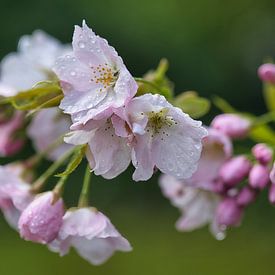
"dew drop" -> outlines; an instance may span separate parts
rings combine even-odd
[[[218,232],[215,237],[216,239],[220,241],[225,239],[226,236],[224,232]]]
[[[78,47],[82,49],[83,49],[87,46],[86,45],[83,41],[79,41],[81,42],[78,42]]]

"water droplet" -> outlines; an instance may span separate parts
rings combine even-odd
[[[84,49],[86,46],[85,42],[81,41],[78,42],[78,47],[82,49]]]
[[[226,236],[224,232],[218,232],[215,237],[216,239],[222,241],[220,240],[224,240]]]
[[[72,76],[76,76],[76,72],[75,71],[71,71],[70,74]]]

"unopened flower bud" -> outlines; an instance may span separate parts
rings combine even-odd
[[[259,189],[264,189],[267,185],[269,181],[269,171],[267,167],[261,164],[258,164],[254,165],[249,174],[249,184],[252,188]]]
[[[259,78],[263,81],[268,82],[275,84],[275,65],[270,63],[266,63],[266,64],[261,65],[258,70],[258,74]]]
[[[232,187],[241,182],[248,174],[251,168],[251,164],[249,160],[244,156],[240,156],[232,158],[224,164],[220,170],[220,177],[223,182],[228,186]]]
[[[64,214],[64,210],[63,203],[62,199],[57,200],[59,201],[54,202],[54,196],[53,192],[47,192],[37,196],[22,213],[18,223],[21,237],[27,240],[44,244],[48,243],[54,240],[57,236],[60,228],[62,224],[62,218]]]
[[[269,197],[269,202],[273,205],[275,205],[275,184],[271,184],[270,188],[269,189],[269,194],[268,199]]]
[[[261,164],[265,165],[269,163],[272,160],[273,156],[273,152],[270,147],[269,148],[266,144],[260,143],[258,144],[257,144],[252,148],[252,152],[254,156]]]
[[[245,186],[245,187],[241,189],[237,197],[237,204],[244,207],[250,204],[255,201],[257,195],[257,191],[254,189],[247,186]]]
[[[213,120],[211,124],[212,127],[220,131],[226,135],[232,138],[241,138],[245,137],[248,133],[250,129],[251,124],[249,120],[238,115],[234,114],[223,114],[216,116]]]
[[[239,206],[234,198],[225,198],[218,206],[216,214],[216,218],[219,225],[230,226],[238,226],[240,223],[242,217],[243,211],[242,207]]]

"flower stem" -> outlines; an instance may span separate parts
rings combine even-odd
[[[67,179],[69,175],[65,175],[61,177],[57,183],[53,190],[54,197],[53,204],[61,197],[64,190],[64,186]]]
[[[257,126],[266,124],[270,122],[275,121],[275,111],[273,111],[262,115],[255,119],[254,123],[253,121],[253,126]]]
[[[32,156],[24,162],[26,167],[29,168],[31,168],[39,163],[43,158],[57,147],[63,143],[63,141],[64,135],[61,136],[48,146],[47,145],[46,149],[41,152],[38,153]]]
[[[80,196],[78,204],[78,207],[87,207],[89,204],[89,189],[90,185],[91,173],[89,165],[89,163],[86,168],[84,179],[83,185]]]
[[[74,152],[75,148],[72,149],[64,154],[64,155],[55,162],[33,183],[32,189],[32,192],[36,193],[39,192],[44,185],[47,181],[60,166],[67,160],[70,155]]]

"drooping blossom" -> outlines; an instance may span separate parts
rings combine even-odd
[[[18,228],[18,220],[20,216],[22,211],[26,208],[31,201],[32,201],[33,197],[30,191],[30,185],[22,179],[21,174],[24,173],[24,167],[19,164],[8,164],[10,165],[0,166],[0,207],[6,219],[10,226],[17,230]]]
[[[96,175],[102,175],[105,179],[110,179],[115,177],[127,169],[131,161],[131,148],[128,143],[128,133],[124,131],[124,126],[125,122],[115,114],[109,118],[95,121],[89,121],[85,126],[77,127],[80,129],[70,133],[65,139],[65,142],[76,145],[84,144],[88,143],[88,147],[86,155],[91,168]]]
[[[64,208],[62,199],[60,197],[56,202],[53,192],[49,191],[42,194],[37,195],[36,197],[21,214],[18,224],[21,237],[27,240],[35,242],[44,244],[49,243],[54,240],[57,236],[59,231],[62,224],[62,218],[64,214]]]
[[[178,178],[189,178],[196,170],[198,161],[201,154],[201,146],[202,138],[207,135],[206,129],[201,126],[201,122],[192,119],[178,108],[171,105],[163,96],[159,95],[145,94],[145,95],[133,98],[125,108],[126,119],[134,136],[132,144],[132,162],[136,169],[133,175],[133,179],[137,181],[142,180],[148,180],[153,173],[156,166],[161,172],[172,175]]]
[[[17,135],[20,130],[23,126],[23,124],[24,116],[22,112],[18,111],[16,111],[10,118],[5,121],[0,122],[0,156],[8,156],[16,153],[21,149],[25,142],[24,138]]]
[[[45,151],[50,145],[54,143],[63,135],[69,132],[69,128],[71,123],[70,118],[63,114],[61,112],[58,108],[51,108],[45,109],[40,111],[36,114],[27,130],[28,135],[31,139],[34,145],[35,149],[39,152]],[[72,147],[66,143],[62,143],[62,144],[58,146],[47,155],[50,160],[56,160],[67,151]]]
[[[219,175],[219,171],[223,164],[232,155],[232,145],[230,139],[222,133],[214,129],[208,128],[208,136],[204,137],[202,153],[199,162],[197,171],[193,174],[191,178],[183,180],[177,180],[176,178],[166,175],[162,175],[160,179],[160,184],[162,191],[175,207],[179,208],[182,213],[181,217],[177,223],[177,229],[181,231],[188,231],[196,229],[210,223],[210,230],[215,237],[219,239],[224,238],[224,233],[222,228],[217,223],[215,219],[217,205],[220,200],[220,196],[218,193],[220,188]]]
[[[261,65],[258,70],[258,75],[261,80],[267,82],[274,84],[275,84],[275,65],[270,63],[266,63],[266,64]]]
[[[21,38],[18,45],[18,52],[8,54],[2,61],[0,65],[1,66],[0,85],[0,95],[5,96],[13,96],[22,91],[29,89],[34,85],[39,82],[47,80],[51,80],[55,78],[52,68],[58,56],[70,51],[69,47],[63,45],[57,40],[40,30],[36,30],[32,35],[26,35]]]
[[[54,70],[61,82],[64,93],[64,98],[59,107],[72,116],[72,119],[75,124],[84,124],[91,119],[95,119],[104,118],[110,116],[114,109],[122,106],[128,102],[135,94],[137,90],[137,84],[127,69],[122,60],[113,47],[109,46],[106,40],[96,35],[84,22],[82,27],[76,26],[73,37],[73,53],[69,55],[59,58],[54,68]]]
[[[81,256],[92,264],[96,265],[100,265],[113,255],[114,251],[122,251],[127,252],[132,250],[131,246],[127,240],[120,234],[105,215],[93,208],[81,208],[77,209],[72,209],[67,211],[63,218],[63,224],[59,231],[58,237],[49,246],[52,251],[59,252],[61,256],[62,256],[68,253],[71,247],[75,248],[79,255]]]
[[[247,119],[236,114],[220,114],[214,118],[210,126],[222,132],[231,138],[241,138],[245,137],[248,133],[250,129],[251,125],[251,122]]]
[[[224,233],[223,231],[216,222],[215,217],[216,209],[220,200],[220,196],[210,191],[209,191],[187,185],[180,181],[174,177],[168,175],[162,174],[159,182],[163,193],[171,202],[174,206],[178,208],[182,214],[176,224],[176,228],[180,231],[191,231],[204,226],[208,224],[211,232],[218,240],[224,238]]]

